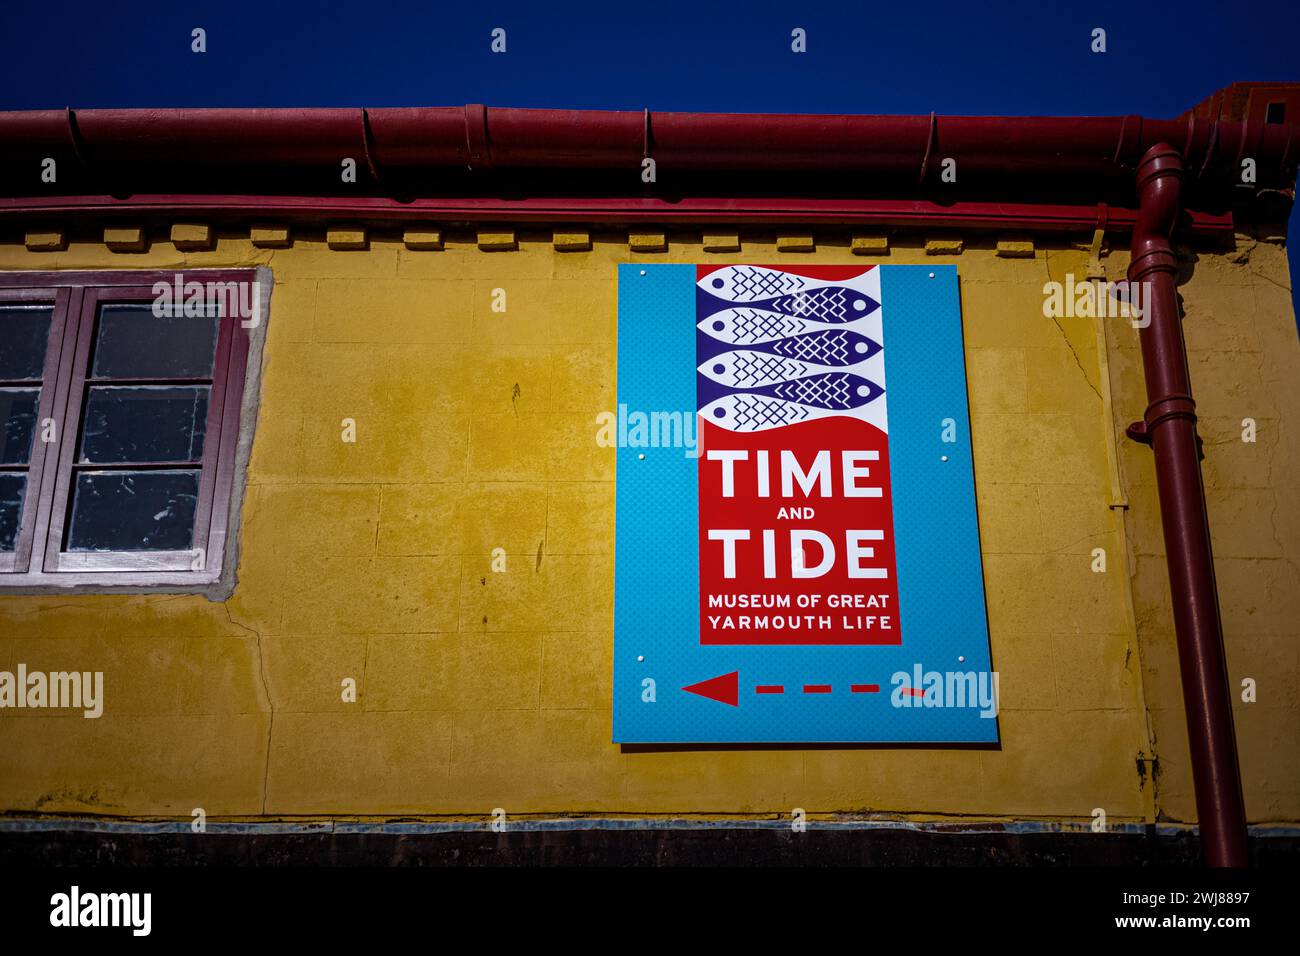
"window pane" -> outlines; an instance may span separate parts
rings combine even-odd
[[[26,474],[0,474],[0,552],[14,552],[21,513],[26,480]]]
[[[210,378],[212,374],[218,323],[218,317],[155,316],[151,304],[101,305],[92,368],[93,376],[99,378]]]
[[[169,387],[161,386],[119,387],[96,386],[89,388],[79,460],[93,463],[198,461],[202,456],[210,386]]]
[[[0,389],[0,422],[3,426],[0,436],[0,464],[10,465],[29,463],[35,428],[39,395],[39,389],[9,389]]]
[[[84,472],[77,475],[68,547],[70,551],[188,550],[191,546],[200,472],[194,469],[137,472]]]
[[[53,308],[49,306],[0,305],[0,380],[10,381],[21,380],[38,380],[42,378]]]

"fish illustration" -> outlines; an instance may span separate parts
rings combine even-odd
[[[814,332],[766,343],[756,344],[756,350],[831,367],[849,366],[870,358],[879,353],[882,347],[880,343],[863,334],[845,329],[835,329]]]
[[[698,365],[699,372],[714,381],[726,386],[741,388],[750,388],[777,383],[801,377],[814,370],[809,364],[780,356],[745,350],[738,350],[720,354]]]
[[[781,270],[748,265],[736,265],[715,270],[697,281],[697,287],[711,296],[730,302],[752,303],[780,298],[829,287],[839,287],[868,296],[879,303],[880,297],[879,271],[873,267],[864,267],[859,274],[846,279],[830,280],[816,279]]]
[[[740,308],[718,311],[698,322],[697,328],[717,340],[734,344],[751,344],[770,341],[821,329],[818,323],[753,309]]]
[[[741,392],[724,396],[709,403],[698,411],[703,419],[727,430],[738,432],[758,432],[827,417],[853,417],[871,423],[882,431],[887,431],[887,417],[884,393],[849,411],[816,407],[755,393]]]
[[[700,410],[703,419],[730,431],[755,432],[827,417],[857,418],[887,432],[880,271],[872,266],[834,280],[817,279],[780,269],[739,265],[715,269],[696,281],[697,338]]]
[[[827,331],[827,326],[818,320],[781,314],[747,307],[717,311],[697,322],[697,328],[712,338],[729,344],[752,345],[815,332]],[[879,337],[881,323],[876,315],[870,315],[843,326],[860,334]]]
[[[818,283],[805,277],[782,271],[750,266],[733,266],[717,270],[698,281],[698,286],[713,295],[731,301],[747,302],[781,295],[799,291]]]
[[[850,288],[834,286],[800,291],[787,296],[753,301],[746,305],[753,311],[831,324],[840,324],[855,321],[871,314],[879,308],[879,302],[865,293]],[[730,303],[720,300],[706,301],[699,305],[699,312],[724,311],[734,307]]]
[[[769,385],[837,371],[835,367],[755,350],[741,349],[719,353],[700,364],[697,370],[707,378],[721,385],[737,389],[753,390]],[[854,374],[863,375],[878,382],[883,380],[883,362],[875,357],[881,353],[877,345],[868,359],[859,355],[849,368]],[[864,353],[868,351],[866,338],[859,336]],[[839,357],[837,352],[830,357]]]
[[[845,411],[867,404],[883,393],[884,389],[872,381],[861,376],[843,372],[836,372],[809,376],[791,381],[787,381],[748,390],[753,393],[782,399],[787,401],[830,410]]]

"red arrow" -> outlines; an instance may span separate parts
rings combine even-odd
[[[738,706],[738,671],[716,677],[684,687],[683,691],[691,693],[734,706]]]

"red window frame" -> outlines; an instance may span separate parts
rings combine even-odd
[[[0,273],[0,304],[54,304],[24,501],[14,551],[0,555],[0,591],[16,588],[72,587],[82,589],[137,587],[203,588],[220,582],[226,561],[251,328],[266,319],[263,313],[246,320],[237,315],[221,315],[214,359],[191,550],[183,551],[64,552],[65,523],[69,517],[85,399],[91,380],[90,358],[100,305],[154,302],[154,284],[175,282],[258,283],[254,269],[193,269],[166,271],[29,272]],[[51,418],[55,424],[55,442],[41,441],[42,423]],[[130,463],[116,463],[113,468],[129,467]],[[155,470],[166,463],[150,462]]]

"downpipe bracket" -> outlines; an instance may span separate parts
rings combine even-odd
[[[1198,461],[1204,461],[1204,441],[1195,430],[1197,419],[1195,412],[1195,402],[1189,394],[1171,394],[1149,405],[1145,412],[1144,419],[1130,423],[1125,430],[1126,437],[1135,442],[1153,448],[1157,427],[1165,423],[1176,420],[1188,421],[1192,426],[1196,441]]]
[[[1149,447],[1153,447],[1154,436],[1147,423],[1140,420],[1131,423],[1126,427],[1125,434],[1127,438],[1139,444]],[[1198,459],[1200,461],[1205,461],[1204,442],[1199,433],[1195,435]]]
[[[1152,445],[1153,437],[1150,433],[1145,421],[1136,421],[1129,424],[1125,431],[1126,437],[1135,442],[1149,447]]]

